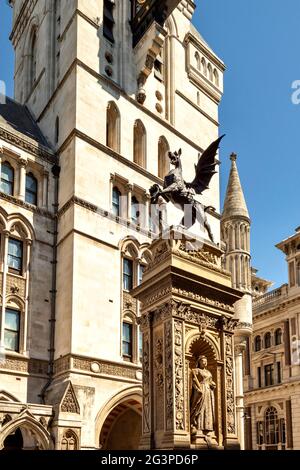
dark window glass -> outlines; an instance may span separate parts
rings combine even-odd
[[[279,422],[276,409],[273,407],[271,407],[266,410],[265,417],[266,440],[266,445],[273,445],[278,444],[279,440]]]
[[[142,282],[144,273],[146,266],[142,264],[139,264],[138,282],[139,286]]]
[[[271,333],[269,332],[265,334],[264,342],[265,344],[265,348],[270,348],[271,346]]]
[[[37,190],[38,186],[37,184],[37,180],[33,175],[32,173],[28,173],[26,176],[26,186],[25,201],[28,203],[36,206],[37,204]]]
[[[258,445],[262,445],[264,442],[264,424],[261,420],[260,422],[257,422],[257,443]]]
[[[122,346],[122,350],[123,356],[129,359],[132,359],[132,324],[124,322],[123,325],[123,329]]]
[[[112,211],[115,216],[118,217],[120,216],[121,207],[120,203],[121,199],[121,192],[120,192],[117,187],[113,188],[112,201]]]
[[[256,336],[255,341],[255,352],[257,352],[261,350],[261,338],[260,336]]]
[[[257,370],[257,376],[258,384],[258,388],[261,388],[262,385],[261,380],[261,367],[258,367]]]
[[[280,383],[281,383],[281,363],[279,362],[277,362],[277,382]]]
[[[265,386],[270,386],[274,384],[274,368],[273,364],[271,364],[266,366],[265,367]]]
[[[1,192],[2,192],[9,195],[13,195],[14,189],[14,170],[9,163],[3,163],[1,166],[1,184],[0,188]]]
[[[275,345],[280,345],[282,342],[282,331],[281,329],[277,329],[275,333]]]
[[[133,223],[138,224],[139,222],[140,211],[139,210],[139,203],[136,197],[134,196],[132,197],[131,214],[131,218]]]
[[[19,344],[20,322],[20,312],[15,310],[10,309],[6,309],[5,314],[5,322],[4,341],[5,349],[18,352],[19,350]]]
[[[14,238],[9,238],[8,245],[8,265],[9,269],[18,274],[22,274],[23,256],[23,244],[20,240],[12,239]]]
[[[114,43],[114,36],[113,32],[114,24],[115,24],[113,15],[114,3],[110,0],[104,0],[103,24],[103,34],[110,42]]]
[[[127,291],[130,291],[133,287],[133,261],[125,258],[123,260],[123,289]]]

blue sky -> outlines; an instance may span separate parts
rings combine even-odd
[[[291,85],[294,80],[300,80],[299,32],[300,16],[300,0],[200,0],[196,0],[197,7],[194,23],[209,44],[227,65],[225,80],[225,93],[220,109],[221,133],[226,133],[226,138],[223,142],[221,152],[222,195],[224,199],[229,170],[229,154],[233,151],[239,154],[238,166],[252,220],[252,245],[253,265],[258,269],[261,276],[274,281],[276,286],[287,281],[287,273],[284,255],[275,248],[275,244],[293,233],[295,228],[300,225],[299,208],[299,176],[300,172],[299,143],[300,106],[293,105],[291,99],[292,92]],[[12,51],[8,38],[11,28],[11,11],[4,0],[0,2],[0,79],[6,82],[8,95],[13,95],[13,60]]]

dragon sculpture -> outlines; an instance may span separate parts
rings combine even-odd
[[[174,167],[164,179],[164,185],[162,190],[157,183],[150,188],[151,204],[157,204],[161,196],[167,202],[171,202],[180,208],[184,213],[187,206],[191,206],[191,216],[189,221],[184,215],[181,224],[187,229],[191,228],[197,220],[205,228],[211,241],[214,242],[212,231],[207,219],[206,212],[210,209],[215,209],[210,206],[205,207],[195,199],[195,195],[201,195],[209,186],[211,180],[216,171],[216,167],[219,163],[216,159],[217,150],[224,135],[211,144],[204,152],[195,166],[195,179],[190,183],[185,182],[182,172],[182,166],[181,157],[182,153],[181,149],[177,152],[169,152],[168,155],[170,162]]]

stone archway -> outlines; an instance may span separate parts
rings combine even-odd
[[[0,440],[0,450],[45,450],[53,448],[50,435],[44,427],[31,416],[21,416],[17,419],[8,421],[6,425],[1,429]]]
[[[99,447],[104,450],[138,450],[142,432],[142,410],[141,397],[135,394],[119,400],[113,399],[111,406],[107,405],[105,418],[100,429],[99,442]]]

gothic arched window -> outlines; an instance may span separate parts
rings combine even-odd
[[[107,125],[106,144],[108,147],[117,152],[120,153],[120,113],[118,108],[114,102],[109,102],[107,109]]]
[[[36,30],[34,30],[32,34],[31,44],[30,59],[30,82],[31,88],[32,88],[36,81],[37,77],[37,39]]]
[[[279,441],[279,423],[277,411],[275,407],[270,407],[266,410],[265,415],[265,443],[268,445],[272,444],[274,445],[278,443]]]
[[[26,184],[25,201],[30,204],[37,206],[37,197],[38,185],[37,180],[33,174],[29,172],[26,176]]]
[[[195,56],[197,69],[200,71],[201,69],[201,63],[200,56],[198,52],[199,51],[196,51]]]
[[[121,194],[120,190],[116,187],[114,187],[112,193],[112,211],[115,216],[118,217],[121,215]]]
[[[4,162],[1,166],[1,181],[0,190],[4,193],[13,196],[14,192],[14,170],[12,166],[8,162]]]
[[[257,352],[261,350],[261,338],[260,336],[256,336],[255,338],[254,345],[255,352]]]
[[[280,345],[282,342],[282,330],[280,328],[275,331],[275,345]]]
[[[217,87],[219,87],[219,75],[217,69],[214,69],[214,74],[213,72],[214,76],[214,82]]]
[[[139,222],[140,215],[139,206],[139,202],[135,196],[133,196],[131,200],[131,219],[134,224],[138,224]]]
[[[141,167],[146,168],[146,132],[145,128],[143,124],[140,120],[137,120],[134,125],[134,162],[141,166]]]
[[[206,61],[204,57],[202,57],[201,64],[202,72],[206,77],[207,75],[207,65]]]
[[[163,179],[168,173],[170,168],[170,164],[168,155],[169,149],[170,151],[169,145],[165,137],[160,137],[158,144],[158,176]]]
[[[270,348],[271,346],[271,333],[269,332],[267,332],[264,337],[264,347],[266,348]]]
[[[213,81],[213,72],[211,64],[209,63],[207,67],[208,75],[209,80],[212,81]]]

